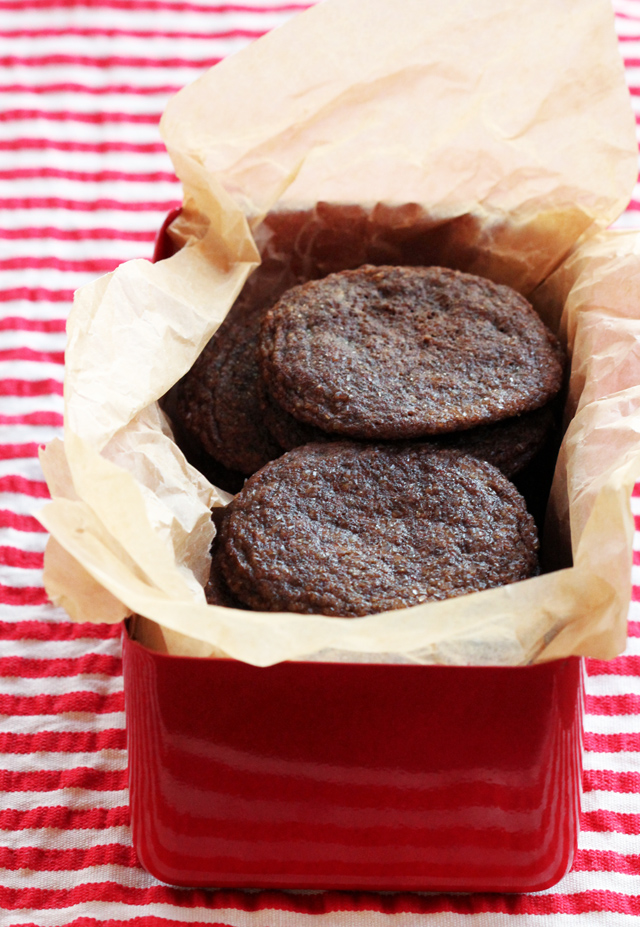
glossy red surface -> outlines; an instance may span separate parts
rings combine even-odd
[[[124,637],[124,664],[133,838],[142,865],[161,880],[177,885],[391,890],[532,891],[551,886],[569,870],[577,842],[581,779],[582,698],[580,661],[574,658],[530,667],[510,668],[308,663],[287,663],[261,669],[231,660],[207,660],[159,655]]]

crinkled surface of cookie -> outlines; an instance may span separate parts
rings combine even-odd
[[[191,369],[177,386],[176,408],[181,426],[190,437],[200,443],[206,452],[226,467],[247,475],[253,473],[267,462],[280,454],[282,450],[266,427],[257,392],[257,384],[260,377],[256,353],[258,335],[264,309],[260,306],[246,307],[241,305],[233,308]]]
[[[538,453],[553,436],[555,429],[554,412],[549,404],[539,409],[492,424],[446,435],[434,442],[439,446],[456,449],[491,463],[509,478],[516,476]]]
[[[512,289],[472,275],[437,267],[365,266],[291,288],[266,312],[260,337],[259,359],[267,388],[278,404],[300,421],[340,435],[358,438],[396,440],[445,433],[497,421],[543,406],[560,390],[563,373],[563,353],[555,336],[546,328],[528,302]]]
[[[427,444],[401,447],[340,441],[305,445],[274,461],[250,478],[234,500],[220,531],[219,563],[231,592],[252,609],[355,617],[469,593],[520,580],[536,574],[538,541],[535,525],[515,487],[494,466],[456,451],[435,449]]]

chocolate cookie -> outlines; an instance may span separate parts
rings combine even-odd
[[[205,588],[205,597],[208,604],[246,610],[246,606],[236,598],[227,585],[220,563],[220,527],[230,512],[232,503],[225,507],[217,507],[212,510],[212,519],[216,526],[216,532],[211,549],[212,560],[209,578]]]
[[[527,578],[537,572],[537,536],[534,523],[515,487],[492,465],[455,451],[434,449],[427,445],[397,447],[338,441],[306,445],[284,455],[253,476],[234,500],[220,531],[220,562],[230,591],[253,609],[345,616],[360,616],[477,591]]]
[[[553,334],[543,324],[529,303],[512,289],[472,275],[436,267],[379,267],[367,265],[289,289],[266,314],[262,325],[259,359],[267,388],[278,404],[300,421],[334,433],[358,438],[395,440],[451,432],[504,419],[542,406],[561,388],[563,362],[562,351]]]
[[[525,467],[545,445],[553,433],[555,424],[553,411],[549,404],[539,409],[492,424],[450,434],[434,440],[438,446],[455,449],[487,461],[496,467],[510,479],[522,471]]]
[[[264,423],[272,436],[282,450],[289,450],[308,443],[325,440],[331,436],[317,427],[299,421],[277,404],[270,395],[261,376],[257,385],[257,392],[264,419]]]
[[[264,310],[262,306],[239,304],[233,308],[191,369],[176,387],[177,418],[182,428],[192,440],[197,441],[209,455],[226,467],[246,475],[253,473],[267,462],[281,454],[281,449],[267,429],[257,393],[257,384],[260,376],[256,355],[258,335]]]

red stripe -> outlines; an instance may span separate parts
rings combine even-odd
[[[21,493],[32,497],[41,498],[50,498],[50,494],[46,482],[27,479],[18,475],[8,475],[0,478],[0,492]]]
[[[15,240],[52,239],[66,241],[105,240],[114,240],[148,242],[154,242],[156,231],[129,231],[118,229],[103,228],[75,229],[61,229],[53,227],[27,227],[18,229],[0,229],[0,239]],[[65,320],[50,320],[60,324],[61,328],[56,330],[64,330]],[[0,329],[3,324],[0,320]],[[35,325],[37,320],[33,320]]]
[[[0,198],[0,209],[20,210],[25,209],[59,209],[77,211],[115,210],[132,212],[141,211],[156,211],[164,213],[171,211],[182,204],[177,200],[146,201],[126,202],[110,199],[99,199],[92,201],[82,201],[53,197],[24,197],[20,198]]]
[[[628,636],[633,637],[640,637],[640,622],[634,621],[628,621]]]
[[[25,347],[23,348],[16,348],[0,350],[0,361],[16,360],[31,361],[48,362],[60,364],[64,364],[64,352],[60,351],[42,351]]]
[[[632,492],[632,496],[635,497],[640,497],[640,483],[636,483],[633,488]]]
[[[54,715],[70,713],[84,713],[97,714],[119,712],[124,711],[124,696],[122,692],[105,696],[97,693],[83,691],[56,696],[46,695],[27,697],[0,695],[0,713],[15,716]]]
[[[48,596],[42,587],[13,587],[0,584],[0,603],[11,605],[41,605],[49,602]]]
[[[81,142],[65,140],[57,140],[45,138],[15,138],[17,139],[0,140],[0,150],[18,151],[23,150],[49,150],[98,153],[122,152],[143,153],[166,153],[166,148],[162,142],[137,143],[104,141],[100,142]]]
[[[109,827],[126,826],[129,822],[129,808],[124,806],[109,809],[99,808],[75,811],[65,806],[33,808],[26,812],[18,811],[13,809],[0,811],[0,830],[20,830],[36,828],[52,828],[68,830],[85,829],[104,829]],[[18,890],[19,895],[24,890]]]
[[[44,84],[16,84],[0,85],[0,93],[31,93],[35,94],[62,93],[82,93],[95,96],[114,95],[141,95],[146,96],[161,95],[165,96],[174,94],[181,89],[181,84],[172,85],[168,84],[151,86],[136,86],[128,84],[109,84],[98,86],[69,82],[59,82]]]
[[[49,640],[61,641],[95,639],[105,640],[121,637],[122,627],[120,623],[77,623],[70,621],[35,621],[0,621],[0,640]],[[14,548],[0,548],[0,550],[11,550]],[[42,557],[42,553],[35,556]]]
[[[633,794],[640,792],[640,772],[620,772],[609,770],[585,770],[583,773],[583,785],[586,791],[591,791],[600,790],[618,793]]]
[[[611,851],[595,850],[578,850],[571,871],[601,871],[635,875],[640,874],[640,854],[625,855]]]
[[[21,772],[0,769],[0,791],[18,792],[41,791],[51,791],[67,788],[81,788],[94,790],[117,791],[127,787],[127,770],[108,771],[103,768],[96,769],[88,767],[75,767],[58,771],[43,770],[39,771]]]
[[[43,552],[35,551],[25,551],[14,547],[6,546],[0,546],[0,563],[6,566],[17,567],[25,569],[43,569],[44,557]],[[3,636],[0,629],[0,637]]]
[[[314,3],[289,3],[262,5],[258,8],[254,5],[228,3],[220,4],[198,4],[179,1],[175,2],[163,0],[1,0],[0,10],[62,9],[79,7],[103,9],[140,10],[168,10],[182,12],[221,13],[241,12],[254,13],[277,13],[302,11],[311,7]]]
[[[583,813],[581,817],[581,830],[602,833],[610,832],[640,835],[640,815],[607,811],[608,810],[599,809],[595,811]]]
[[[17,300],[24,300],[32,302],[72,302],[74,291],[73,289],[53,290],[41,287],[30,288],[28,287],[19,287],[0,290],[0,302],[9,302]]]
[[[585,749],[592,752],[616,753],[623,752],[637,752],[640,748],[640,733],[624,733],[598,734],[590,732],[585,732],[584,739]]]
[[[117,123],[126,123],[155,125],[159,122],[161,113],[148,114],[116,112],[97,112],[93,113],[62,110],[64,111],[51,111],[35,109],[15,109],[11,110],[0,111],[0,122],[8,122],[39,119],[58,122],[78,122],[92,124]],[[4,60],[0,57],[0,63]]]
[[[63,395],[63,383],[54,379],[36,380],[25,380],[10,378],[0,380],[0,395],[19,396],[28,396]],[[34,456],[30,453],[25,456]]]
[[[179,182],[175,173],[166,171],[144,172],[130,172],[107,170],[93,172],[64,170],[50,167],[42,167],[40,168],[29,168],[0,170],[0,179],[5,180],[43,178],[58,178],[84,182],[93,182],[97,183],[119,181],[144,182]]]
[[[155,58],[124,56],[109,56],[99,57],[59,54],[50,54],[30,57],[12,55],[0,56],[0,67],[7,68],[29,66],[39,67],[50,66],[82,66],[106,69],[118,67],[145,68],[184,68],[202,70],[213,67],[222,60],[219,56],[215,57],[197,59],[181,58]]]
[[[98,28],[83,28],[69,26],[62,28],[51,28],[0,30],[0,37],[11,39],[16,38],[62,37],[67,36],[96,37],[106,37],[110,38],[129,37],[151,39],[158,38],[181,39],[226,40],[238,38],[256,39],[264,35],[267,30],[243,29],[238,28],[225,31],[204,31],[196,32],[188,31]]]
[[[25,425],[46,426],[63,426],[63,415],[56,412],[35,412],[22,415],[0,415],[0,425],[16,425],[21,424]]]
[[[61,752],[65,753],[94,752],[111,749],[126,749],[126,735],[124,729],[109,729],[104,731],[76,731],[60,732],[44,731],[33,734],[20,734],[4,732],[0,732],[0,753],[22,755],[38,752]]]
[[[34,442],[22,444],[10,444],[0,445],[0,459],[16,459],[37,457],[40,445]]]
[[[74,848],[61,850],[36,847],[21,847],[15,850],[0,846],[0,867],[13,871],[26,869],[36,872],[64,871],[79,872],[83,869],[96,866],[115,865],[130,868],[140,868],[133,847],[120,844],[103,844],[85,849]]]
[[[64,271],[95,273],[103,273],[112,271],[125,259],[119,258],[87,259],[77,260],[61,259],[49,256],[47,257],[16,257],[0,260],[0,270],[45,269],[54,269]]]
[[[0,527],[10,527],[21,531],[35,533],[46,533],[46,529],[33,516],[18,514],[8,510],[0,510]]]
[[[23,317],[12,316],[0,319],[0,331],[12,330],[21,331],[56,332],[64,332],[66,329],[66,319],[31,319]]]
[[[613,675],[636,676],[640,675],[640,656],[621,656],[609,661],[604,661],[592,659],[587,659],[586,664],[587,672],[589,676],[605,675]]]
[[[74,677],[81,674],[94,675],[100,675],[113,677],[121,675],[122,669],[121,659],[99,654],[86,654],[79,658],[42,660],[13,657],[0,659],[0,677],[45,678],[53,678]]]
[[[188,891],[159,884],[143,888],[136,888],[120,883],[106,881],[81,884],[69,889],[0,889],[0,904],[9,909],[59,909],[92,902],[113,902],[115,897],[122,904],[142,907],[153,904],[166,904],[182,909],[205,909],[213,914],[220,909],[268,912],[255,923],[270,925],[281,921],[275,911],[288,911],[319,915],[331,912],[379,912],[386,915],[406,913],[426,915],[450,913],[469,916],[485,913],[498,913],[506,915],[585,914],[592,912],[612,912],[636,916],[640,914],[640,895],[628,895],[613,891],[589,890],[568,894],[442,894],[424,895],[403,893],[378,895],[364,892],[322,892],[308,895],[271,891],[251,892],[193,889]],[[120,921],[81,918],[67,923],[67,927],[179,927],[184,927],[185,921],[167,920],[165,916],[151,916],[143,913],[139,919]],[[207,917],[206,921],[187,921],[193,927],[223,927],[221,922]],[[22,922],[22,927],[37,927]]]
[[[593,715],[619,716],[640,714],[640,695],[626,694],[607,696],[600,696],[586,695],[585,704],[587,713]]]

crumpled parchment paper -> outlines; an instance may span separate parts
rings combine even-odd
[[[78,292],[68,326],[64,441],[54,441],[40,456],[53,499],[39,516],[52,535],[45,557],[45,584],[50,597],[79,621],[118,621],[132,612],[143,616],[140,633],[148,642],[181,654],[228,656],[259,665],[305,657],[462,663],[524,663],[574,654],[611,658],[625,646],[633,527],[628,497],[640,471],[640,239],[604,230],[627,205],[637,174],[635,129],[608,0],[449,0],[402,0],[326,0],[203,75],[168,103],[162,133],[184,188],[184,210],[171,232],[183,249],[158,265],[133,260]],[[206,605],[202,588],[209,566],[210,508],[229,500],[186,463],[156,402],[190,367],[247,281],[276,293],[289,283],[366,261],[449,265],[511,285],[530,297],[544,318],[565,339],[572,359],[565,434],[550,500],[544,553],[553,571],[523,582],[468,596],[359,619],[239,611]]]

